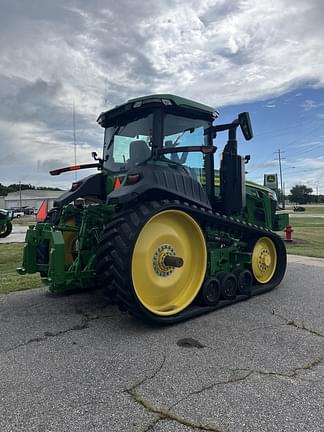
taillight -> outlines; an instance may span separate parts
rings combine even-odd
[[[128,185],[132,185],[136,183],[141,179],[141,175],[139,174],[129,174],[127,175],[126,184]]]

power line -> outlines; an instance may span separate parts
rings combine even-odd
[[[320,149],[321,147],[323,148],[324,143],[318,143],[316,144],[311,145],[313,146],[309,146],[309,147],[304,149],[299,152],[298,151],[297,157],[298,157],[305,154],[312,152],[312,151]]]
[[[299,142],[309,136],[317,132],[318,131],[322,128],[323,128],[323,124],[320,124],[319,126],[310,130],[305,131],[305,133],[299,135],[298,138],[296,138],[284,145],[285,150],[287,150],[289,147],[289,150],[291,150],[290,147],[294,144],[299,141]],[[260,163],[267,160],[271,155],[271,153],[267,153],[259,162]],[[301,150],[297,155],[298,156],[299,154],[303,154],[303,150]],[[318,144],[318,148],[319,147],[323,144]],[[310,151],[312,150],[310,150],[305,151],[304,149],[304,152]],[[274,138],[277,135],[273,135]],[[295,148],[295,152],[296,154],[296,150]]]

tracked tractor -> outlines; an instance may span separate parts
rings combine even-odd
[[[113,303],[135,316],[161,323],[173,323],[199,315],[270,290],[281,282],[286,268],[286,253],[283,241],[273,230],[283,229],[288,223],[287,216],[277,211],[277,199],[270,189],[245,181],[245,166],[250,156],[240,156],[237,151],[237,130],[240,129],[247,141],[253,136],[249,113],[241,113],[233,122],[226,124],[215,124],[218,114],[213,108],[187,99],[167,94],[160,94],[133,99],[100,115],[97,122],[105,129],[103,155],[99,157],[93,152],[94,163],[52,170],[52,175],[83,168],[96,168],[100,172],[73,183],[70,190],[61,196],[44,220],[28,228],[24,251],[23,266],[18,270],[21,274],[38,272],[53,293],[100,286]],[[228,134],[219,169],[215,168],[216,136],[224,132]]]
[[[0,209],[0,238],[4,238],[10,235],[12,231],[12,223],[11,221],[13,217],[12,212],[8,211],[9,210]]]

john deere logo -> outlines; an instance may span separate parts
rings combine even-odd
[[[278,178],[277,174],[265,174],[264,177],[264,186],[265,186],[272,189],[272,190],[276,190],[278,187]]]

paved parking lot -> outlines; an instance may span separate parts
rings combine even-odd
[[[24,431],[119,431],[188,432],[197,431],[240,432],[293,431],[322,432],[324,421],[323,391],[324,385],[323,349],[324,323],[323,290],[324,270],[319,259],[302,263],[291,258],[287,275],[281,286],[272,292],[175,326],[163,328],[148,326],[106,304],[100,292],[69,296],[50,296],[41,289],[0,296],[0,428],[1,432]]]

